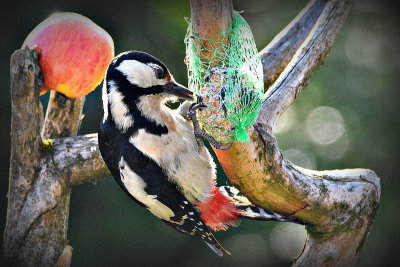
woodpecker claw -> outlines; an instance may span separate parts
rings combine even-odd
[[[203,144],[202,143],[201,137],[202,138],[206,140],[212,145],[216,148],[220,150],[225,150],[231,147],[233,143],[231,143],[227,145],[223,145],[217,141],[211,136],[201,129],[198,122],[196,114],[197,109],[203,108],[208,106],[201,103],[197,104],[198,103],[192,103],[189,108],[188,111],[187,115],[189,119],[193,122],[194,134],[196,138],[197,143],[199,146]]]

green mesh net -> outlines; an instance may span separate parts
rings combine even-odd
[[[232,25],[226,30],[221,32],[209,39],[201,38],[193,34],[190,21],[185,41],[186,45],[186,62],[188,70],[189,88],[195,95],[195,101],[204,103],[207,107],[197,111],[197,117],[201,127],[218,142],[227,144],[237,140],[243,142],[248,140],[247,128],[254,124],[261,106],[263,91],[263,71],[262,66],[250,27],[247,23],[239,14],[235,12]]]

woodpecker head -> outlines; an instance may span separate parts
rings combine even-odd
[[[103,98],[104,116],[103,123],[110,116],[120,130],[125,131],[132,126],[136,116],[140,115],[150,119],[155,120],[158,124],[157,118],[153,118],[164,101],[175,97],[186,100],[192,100],[194,95],[185,87],[176,82],[165,64],[156,58],[146,53],[138,51],[129,51],[120,54],[113,59],[108,66],[103,85]]]

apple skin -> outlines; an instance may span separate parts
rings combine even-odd
[[[108,33],[89,19],[81,15],[74,13],[65,12],[61,13],[55,13],[41,23],[28,35],[21,48],[27,46],[32,49],[36,49],[40,51],[39,66],[42,71],[44,80],[41,95],[50,90],[54,90],[61,93],[71,98],[77,98],[88,94],[96,88],[102,81],[109,63],[114,56],[114,44],[112,39]]]

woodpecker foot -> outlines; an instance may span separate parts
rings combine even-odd
[[[225,150],[231,147],[233,143],[231,143],[227,145],[223,145],[217,141],[211,136],[201,129],[198,122],[196,114],[197,109],[208,107],[203,104],[192,103],[189,108],[187,116],[193,122],[194,134],[196,138],[197,143],[201,142],[201,138],[206,140],[212,145],[216,148],[221,150]]]

